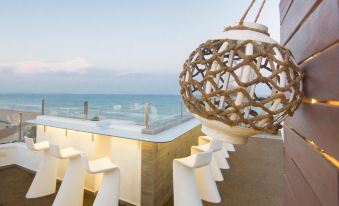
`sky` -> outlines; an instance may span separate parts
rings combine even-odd
[[[151,94],[179,94],[178,78],[183,64],[191,52],[202,43],[221,34],[224,27],[238,21],[251,0],[172,0],[168,1],[152,0],[60,0],[56,1],[36,0],[2,0],[0,10],[0,93],[106,93]],[[266,0],[266,4],[262,12],[259,22],[268,26],[272,38],[279,41],[279,0]],[[248,17],[248,21],[253,21],[261,0],[257,2]]]

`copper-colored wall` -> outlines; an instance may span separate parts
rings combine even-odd
[[[284,154],[284,173],[285,189],[284,206],[339,206],[339,171],[338,167],[339,153],[339,35],[339,0],[280,0],[281,30],[281,43],[290,49],[293,53],[297,62],[305,74],[304,84],[305,100],[293,117],[286,120],[284,128],[285,133]]]

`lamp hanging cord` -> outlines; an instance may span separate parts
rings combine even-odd
[[[256,23],[257,21],[258,20],[263,8],[266,1],[267,0],[263,0],[263,1],[258,12],[254,22]]]
[[[225,31],[236,30],[251,30],[257,32],[262,33],[269,36],[269,33],[265,31],[263,31],[259,29],[253,28],[246,26],[243,25],[243,23],[247,15],[251,9],[256,0],[252,0],[250,4],[241,18],[238,25],[229,26],[224,29],[224,33]],[[261,13],[263,8],[266,1],[267,0],[263,0],[263,1],[258,12],[256,17],[254,23],[256,23]]]
[[[242,17],[241,18],[239,22],[240,25],[242,25],[248,13],[252,7],[255,2],[255,0],[252,0],[252,1],[249,6],[246,10]]]

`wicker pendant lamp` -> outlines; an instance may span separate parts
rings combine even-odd
[[[245,144],[250,136],[261,133],[276,133],[281,126],[281,122],[288,116],[292,116],[302,100],[302,73],[295,62],[291,53],[288,49],[269,37],[267,26],[256,23],[265,2],[263,1],[255,21],[252,23],[243,21],[256,0],[253,0],[238,24],[227,27],[220,38],[209,40],[202,44],[189,56],[184,65],[180,77],[181,94],[184,102],[190,111],[202,124],[202,131],[207,135],[234,144]]]

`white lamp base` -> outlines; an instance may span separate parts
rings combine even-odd
[[[249,128],[245,128],[237,126],[232,127],[221,122],[214,120],[209,120],[198,115],[194,114],[193,115],[194,117],[199,120],[202,124],[202,132],[211,137],[233,144],[242,145],[247,143],[248,142],[248,138],[257,134],[261,133],[262,132]]]

